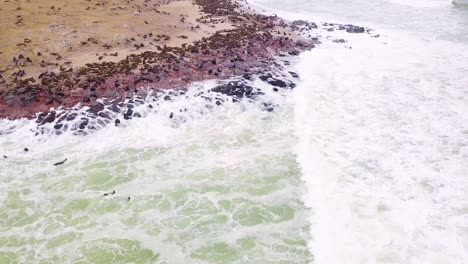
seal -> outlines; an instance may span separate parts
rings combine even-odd
[[[67,160],[67,159],[66,157],[63,161],[55,163],[55,164],[52,165],[56,166],[63,165]]]
[[[104,196],[113,195],[117,192],[114,190],[113,189],[112,193],[104,193]]]

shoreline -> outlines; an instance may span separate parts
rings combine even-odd
[[[135,47],[128,53],[121,47],[114,48],[109,44],[102,45],[99,49],[106,51],[102,55],[93,51],[87,51],[91,58],[84,56],[88,61],[82,66],[71,59],[77,54],[71,51],[70,56],[61,58],[65,63],[56,63],[43,67],[25,54],[17,54],[10,63],[2,61],[0,72],[0,118],[14,119],[19,118],[34,118],[40,113],[46,113],[52,108],[62,108],[69,109],[77,105],[93,107],[100,104],[98,99],[104,99],[122,102],[134,96],[144,96],[150,93],[170,89],[184,89],[193,82],[215,79],[224,80],[237,76],[248,76],[261,74],[275,68],[275,56],[296,55],[315,46],[312,41],[295,34],[293,25],[276,16],[267,16],[251,12],[234,0],[195,0],[191,1],[175,1],[158,1],[158,11],[161,16],[172,17],[173,21],[178,21],[173,33],[163,34],[167,28],[131,37],[129,44]],[[172,14],[162,9],[190,10],[191,16],[180,14]],[[91,42],[103,43],[101,39],[88,37],[85,46]],[[28,39],[24,46],[34,43],[35,39]],[[167,42],[163,44],[154,44],[154,40]],[[143,24],[152,24],[148,17]],[[62,56],[58,53],[54,53],[55,59]],[[147,43],[144,39],[154,39]],[[119,58],[122,54],[126,54],[124,58]],[[55,5],[53,10],[59,9]]]

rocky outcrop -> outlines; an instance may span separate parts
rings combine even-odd
[[[147,51],[137,54],[131,54],[121,61],[93,63],[77,69],[62,68],[57,72],[42,72],[37,79],[31,78],[17,78],[14,83],[0,84],[11,88],[0,89],[0,118],[33,117],[36,112],[46,112],[52,107],[70,108],[79,103],[84,106],[90,106],[97,114],[99,109],[98,98],[104,98],[121,102],[135,95],[144,96],[150,92],[159,90],[183,88],[192,82],[209,79],[226,79],[235,76],[247,76],[260,73],[273,67],[276,55],[285,53],[294,56],[303,51],[314,47],[313,42],[303,39],[295,38],[286,33],[289,24],[275,16],[266,16],[245,12],[234,0],[194,0],[206,14],[204,20],[209,21],[216,17],[224,17],[237,26],[232,29],[218,31],[210,37],[181,47],[158,46],[154,51]],[[266,76],[264,81],[281,89],[293,86],[276,79],[272,76]],[[291,25],[292,29],[299,27],[315,28],[316,24],[305,22],[296,22]],[[41,122],[48,122],[54,117],[49,113]],[[136,114],[129,110],[124,118],[130,118]],[[84,119],[81,126],[87,126]],[[225,91],[220,87],[220,92]],[[242,94],[247,95],[247,90]]]

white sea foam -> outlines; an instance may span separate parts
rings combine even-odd
[[[428,8],[426,7],[433,8],[437,8],[446,7],[450,5],[450,1],[440,0],[413,0],[409,1],[401,0],[387,0],[392,3],[396,3],[401,5],[419,8]]]
[[[297,68],[304,81],[296,91],[296,119],[297,133],[300,140],[297,150],[309,191],[305,199],[313,211],[311,217],[313,239],[310,246],[317,263],[468,263],[468,249],[468,149],[467,143],[468,121],[468,102],[466,96],[468,84],[467,64],[468,58],[466,46],[445,41],[430,41],[414,38],[403,32],[383,31],[384,38],[370,38],[366,35],[354,35],[347,38],[352,49],[326,42],[316,50],[304,54]]]
[[[45,262],[50,263],[130,263],[204,263],[208,262],[257,263],[259,258],[266,263],[283,262],[306,262],[311,259],[307,246],[308,234],[307,210],[299,198],[302,192],[299,172],[293,151],[295,144],[291,90],[275,91],[260,80],[249,84],[265,92],[256,100],[236,99],[208,91],[216,84],[209,82],[195,84],[183,96],[172,96],[171,100],[158,99],[155,103],[150,97],[147,102],[134,108],[144,117],[121,122],[120,126],[109,125],[84,136],[67,131],[60,135],[53,133],[35,134],[37,123],[28,120],[0,121],[0,127],[3,133],[0,137],[0,152],[8,156],[0,161],[0,262],[25,263]],[[64,165],[56,167],[51,164],[69,158]],[[266,112],[264,103],[270,104],[275,110]],[[113,190],[117,190],[114,195],[103,196]],[[225,100],[220,106],[215,103],[220,99]]]
[[[300,140],[298,151],[304,174],[309,186],[308,205],[313,208],[312,223],[312,234],[314,239],[311,245],[318,263],[467,263],[468,242],[468,201],[466,173],[468,169],[466,140],[468,119],[464,113],[468,110],[464,96],[466,87],[452,80],[464,81],[463,77],[450,75],[450,69],[440,70],[436,76],[424,74],[425,65],[420,65],[407,53],[380,51],[376,48],[362,46],[352,51],[325,47],[318,51],[305,54],[303,63],[298,67],[304,77],[304,83],[296,90],[297,106],[297,130]],[[387,60],[395,60],[393,65],[386,64]]]
[[[295,91],[296,131],[299,141],[296,149],[309,192],[304,199],[311,208],[311,236],[310,248],[317,264],[371,263],[468,263],[468,128],[468,42],[466,38],[468,15],[463,9],[454,9],[449,1],[402,1],[394,0],[370,1],[356,0],[343,2],[331,1],[271,1],[255,0],[257,9],[279,14],[291,20],[300,19],[358,24],[373,28],[372,35],[379,34],[375,39],[366,34],[347,34],[341,31],[330,32],[323,30],[312,32],[324,42],[316,49],[303,54],[297,68],[304,82]],[[344,38],[348,42],[336,45],[332,40]]]

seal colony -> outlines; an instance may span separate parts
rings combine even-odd
[[[182,1],[152,0],[116,1],[74,1],[70,4],[59,1],[19,1],[8,0],[0,3],[0,9],[9,15],[0,20],[3,34],[16,37],[2,37],[0,41],[0,118],[34,118],[39,112],[47,112],[52,108],[70,108],[78,104],[82,106],[100,107],[99,98],[122,101],[136,95],[145,96],[150,92],[168,89],[183,89],[193,82],[211,79],[226,79],[236,76],[249,76],[267,71],[275,66],[275,55],[297,55],[302,51],[314,47],[313,41],[299,36],[291,25],[277,16],[267,16],[256,14],[235,0],[204,0]],[[96,17],[88,17],[85,12],[91,12]],[[41,25],[37,21],[48,22]]]
[[[255,79],[259,79],[271,85],[273,90],[294,88],[295,84],[288,77],[299,78],[295,72],[286,73],[284,68],[290,64],[288,60],[282,62],[277,59],[296,56],[320,43],[321,36],[316,29],[328,31],[340,30],[350,33],[364,33],[371,34],[371,30],[359,26],[299,21],[288,22],[276,16],[267,16],[256,13],[247,6],[235,0],[137,0],[125,1],[77,0],[67,4],[56,0],[6,0],[0,3],[0,11],[6,15],[0,18],[0,28],[3,36],[0,40],[0,119],[35,118],[39,127],[51,123],[56,130],[68,129],[63,123],[79,119],[73,126],[73,130],[96,129],[114,121],[117,126],[121,120],[111,120],[118,114],[123,114],[122,118],[128,120],[142,115],[132,109],[148,96],[173,90],[164,100],[183,93],[194,82],[214,79],[220,81],[220,86],[211,91],[239,98],[256,96],[257,92],[246,83]],[[78,119],[78,110],[84,108],[87,115]],[[92,124],[91,119],[101,118],[100,124]],[[347,43],[342,38],[335,43]],[[226,84],[230,79],[236,82]]]

